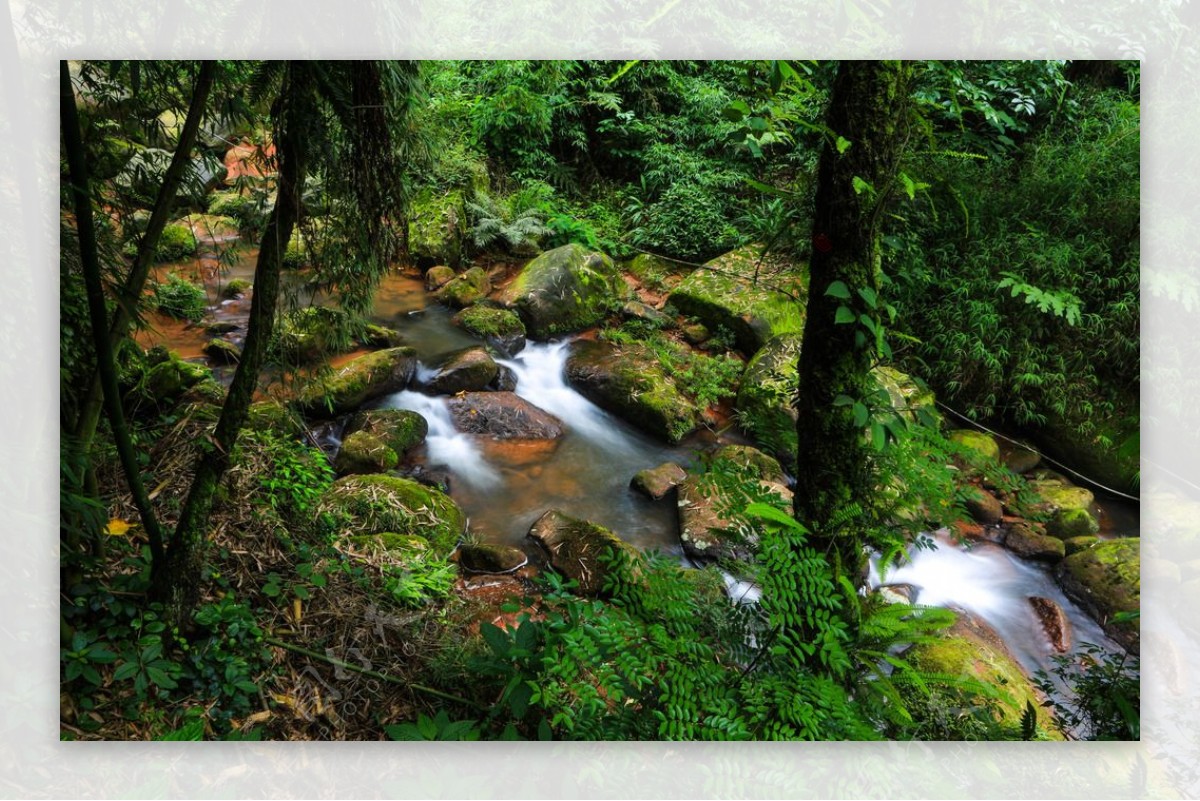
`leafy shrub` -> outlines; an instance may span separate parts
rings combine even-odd
[[[1047,696],[1058,720],[1079,737],[1092,740],[1138,740],[1140,736],[1140,664],[1137,657],[1129,654],[1113,656],[1092,643],[1082,643],[1077,653],[1053,657],[1052,673],[1069,689],[1069,696],[1064,698],[1046,671],[1038,671],[1036,684]]]
[[[158,312],[174,318],[196,322],[200,321],[206,313],[208,297],[204,288],[172,273],[165,284],[159,283],[153,287],[152,305]]]
[[[631,239],[637,246],[675,258],[696,262],[702,262],[733,247],[740,236],[729,220],[717,192],[705,188],[694,182],[682,181],[673,185],[657,200],[647,206],[641,216],[641,222],[631,233]]]
[[[334,472],[323,452],[280,434],[270,429],[247,429],[242,432],[238,446],[241,457],[253,464],[256,474],[260,475],[265,504],[289,521],[306,522],[320,497],[333,484]]]

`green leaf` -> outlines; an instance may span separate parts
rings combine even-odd
[[[502,657],[508,654],[511,648],[511,642],[505,631],[491,623],[486,622],[480,625],[480,632],[484,639],[496,654]]]
[[[760,519],[775,523],[790,529],[801,532],[807,531],[803,525],[792,517],[773,506],[760,502],[755,502],[750,504],[745,508],[744,513],[747,517]]]
[[[159,668],[147,665],[146,674],[154,684],[163,689],[173,689],[177,687],[177,684],[166,672]]]
[[[851,293],[847,285],[842,280],[837,280],[830,283],[825,292],[825,295],[836,299],[847,300],[851,299]]]
[[[154,739],[158,741],[199,741],[203,739],[204,727],[204,719],[198,717],[188,722],[180,728]]]
[[[138,662],[125,662],[119,666],[114,670],[113,677],[113,681],[122,681],[131,678],[137,674],[140,668]]]
[[[856,196],[865,192],[870,195],[872,195],[876,192],[871,184],[858,176],[853,176],[852,181],[852,186]]]
[[[840,324],[853,323],[856,319],[853,311],[848,306],[839,306],[835,315],[835,324]]]
[[[869,287],[858,288],[858,294],[867,304],[869,308],[873,309],[877,308],[878,298],[876,291]]]
[[[265,584],[262,589],[264,595],[274,598],[280,595],[281,589],[279,585],[274,583]]]
[[[852,146],[852,142],[839,135],[836,139],[835,144],[836,149],[839,155],[844,154],[848,148]]]
[[[861,427],[865,425],[869,417],[869,410],[862,402],[855,402],[853,406],[854,424],[857,427]]]

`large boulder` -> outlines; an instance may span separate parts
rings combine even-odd
[[[636,473],[631,480],[630,486],[653,500],[659,500],[686,479],[688,474],[681,466],[673,462],[666,462],[654,468],[647,468]]]
[[[332,417],[355,410],[366,401],[404,389],[409,384],[416,367],[416,352],[410,347],[397,347],[367,354],[354,359],[323,380],[314,380],[302,389],[296,401],[297,406],[304,414],[314,417]]]
[[[513,572],[528,563],[528,558],[524,552],[514,547],[491,543],[465,543],[458,549],[458,564],[466,571],[472,573],[503,574]]]
[[[807,265],[789,265],[773,254],[762,259],[760,247],[747,246],[715,258],[683,280],[670,294],[668,302],[683,313],[698,319],[712,332],[724,327],[734,335],[739,350],[747,357],[754,356],[773,336],[802,332],[804,321],[804,299],[807,282]]]
[[[1009,527],[1004,539],[1004,546],[1020,557],[1039,561],[1054,562],[1061,560],[1065,554],[1065,547],[1062,540],[1045,533],[1038,528],[1023,521],[1014,523]]]
[[[349,418],[344,429],[344,436],[348,437],[356,432],[365,432],[379,439],[400,456],[423,443],[428,433],[428,423],[422,415],[414,411],[395,409],[373,409],[360,411]]]
[[[424,281],[426,290],[432,292],[437,290],[444,286],[456,277],[455,271],[447,265],[435,265],[428,270],[425,274]]]
[[[518,313],[525,325],[530,336],[539,339],[582,330],[599,323],[629,292],[614,263],[607,255],[589,250],[579,244],[570,244],[544,253],[527,263],[501,296],[501,302]]]
[[[396,467],[398,463],[398,453],[379,438],[364,431],[357,431],[345,437],[337,454],[334,465],[338,475],[383,473]]]
[[[557,510],[549,510],[531,526],[528,536],[544,548],[552,568],[567,578],[578,582],[577,592],[582,595],[595,596],[602,594],[604,582],[612,566],[603,558],[623,551],[632,555],[637,551],[608,529],[592,522],[571,517]]]
[[[491,290],[490,280],[486,272],[480,267],[472,267],[463,273],[448,281],[435,292],[435,296],[440,302],[455,308],[461,308],[468,307],[486,297]]]
[[[497,377],[500,368],[483,347],[472,347],[453,352],[441,360],[432,376],[422,382],[426,390],[436,394],[452,394],[464,391],[477,391],[486,389]]]
[[[486,346],[505,358],[510,358],[522,350],[526,343],[526,329],[519,316],[510,310],[482,304],[477,304],[461,311],[453,317],[452,322],[485,341]]]
[[[426,268],[440,264],[458,268],[462,261],[468,223],[463,191],[458,189],[441,192],[431,189],[424,189],[418,193],[411,203],[408,224],[408,245],[411,257],[419,267]]]
[[[466,517],[454,502],[442,492],[407,479],[384,475],[354,475],[339,479],[322,496],[316,511],[319,529],[336,538],[388,533],[422,537],[438,554],[448,555],[465,529]]]
[[[1102,625],[1109,636],[1126,648],[1136,653],[1140,645],[1138,620],[1113,620],[1120,613],[1134,613],[1140,610],[1140,538],[1123,538],[1098,542],[1069,556],[1061,562],[1057,570],[1058,579],[1065,592],[1082,606]]]
[[[566,378],[574,388],[594,403],[650,434],[670,442],[678,442],[694,430],[698,422],[700,412],[664,372],[656,357],[641,344],[634,343],[620,347],[601,341],[579,340],[571,344],[571,351],[566,364]]]
[[[203,349],[206,356],[213,364],[222,365],[237,364],[241,359],[241,350],[231,342],[219,337],[210,340]]]
[[[512,392],[467,392],[451,398],[448,403],[449,409],[457,428],[464,433],[481,434],[500,440],[519,439],[556,439],[564,433],[563,422]]]

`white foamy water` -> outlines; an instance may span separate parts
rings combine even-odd
[[[443,464],[450,468],[455,476],[476,489],[492,489],[502,482],[498,471],[487,462],[472,437],[458,431],[454,424],[445,398],[431,396],[409,390],[405,390],[387,397],[380,407],[414,411],[422,415],[428,423],[429,431],[425,442],[430,465]]]

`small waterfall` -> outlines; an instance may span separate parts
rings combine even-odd
[[[405,409],[419,413],[426,419],[429,427],[426,444],[430,464],[445,464],[453,471],[454,475],[475,489],[485,490],[497,487],[501,481],[500,475],[483,457],[479,448],[470,436],[459,432],[455,426],[445,398],[431,396],[410,390],[404,390],[390,396],[381,404],[381,408]]]

